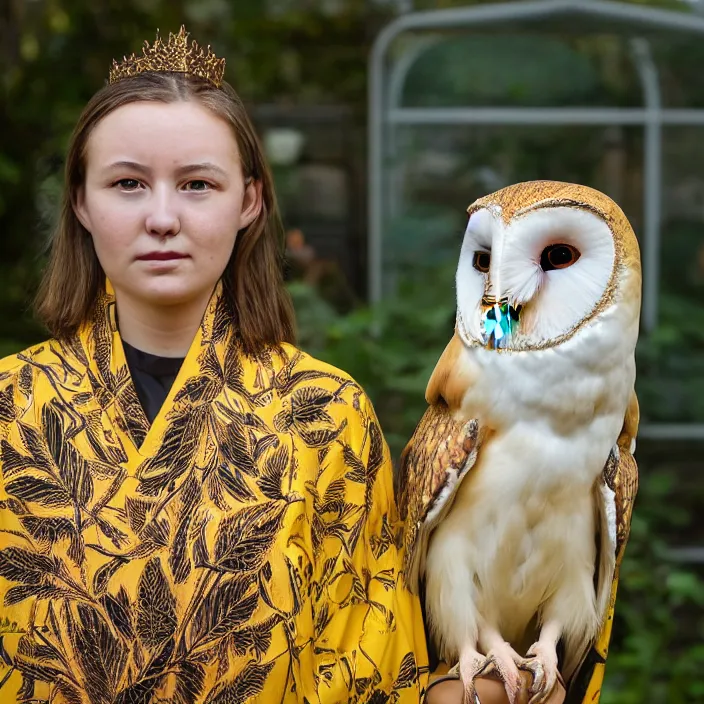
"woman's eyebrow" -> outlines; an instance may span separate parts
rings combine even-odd
[[[205,162],[201,163],[197,163],[184,165],[177,168],[176,173],[180,176],[187,175],[196,172],[200,173],[205,172],[212,172],[224,178],[228,176],[227,172],[219,166],[210,162]]]
[[[149,175],[152,170],[148,167],[137,162],[126,160],[119,160],[121,161],[114,162],[105,167],[105,171],[123,168]]]
[[[224,169],[217,165],[211,162],[203,162],[199,163],[187,164],[176,168],[175,172],[178,176],[182,176],[198,172],[198,173],[209,172],[216,174],[224,178],[228,175]],[[152,171],[149,167],[139,163],[127,160],[120,160],[107,165],[106,170],[113,170],[123,168],[142,173],[146,175],[150,175]]]

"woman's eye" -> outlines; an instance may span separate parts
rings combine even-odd
[[[542,251],[540,264],[542,269],[546,271],[561,269],[567,268],[576,262],[581,255],[579,251],[571,245],[561,243],[548,246]]]
[[[114,184],[118,186],[123,190],[130,191],[135,190],[140,187],[140,183],[135,179],[126,178],[128,179],[120,179]]]
[[[205,181],[201,180],[192,180],[185,185],[185,190],[196,191],[203,191],[210,190],[211,184]]]
[[[483,273],[488,273],[490,266],[490,259],[491,261],[490,253],[485,251],[475,251],[473,261],[473,265],[475,269]]]

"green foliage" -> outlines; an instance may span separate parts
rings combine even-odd
[[[661,273],[661,291],[659,299],[659,325],[651,335],[641,337],[637,357],[639,366],[638,389],[643,416],[648,420],[663,422],[704,422],[704,286],[704,272],[702,254],[701,223],[679,220],[668,223],[664,231],[666,235],[660,263]]]
[[[642,338],[638,349],[639,377],[638,389],[644,417],[650,420],[664,422],[701,422],[704,417],[704,396],[702,392],[704,385],[704,311],[700,300],[694,300],[666,293],[661,298],[661,323],[651,336]]]

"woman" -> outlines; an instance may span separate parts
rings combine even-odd
[[[0,701],[73,704],[172,702],[419,702],[428,677],[421,608],[400,583],[397,520],[388,451],[369,400],[351,377],[298,351],[293,345],[293,313],[282,283],[279,251],[281,230],[270,173],[240,99],[222,79],[224,61],[189,44],[185,30],[112,67],[109,83],[87,105],[75,130],[67,157],[65,201],[36,306],[53,339],[0,362]]]

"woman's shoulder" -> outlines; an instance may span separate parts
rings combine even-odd
[[[290,344],[286,343],[281,346],[283,354],[282,368],[279,372],[284,382],[280,387],[285,393],[303,395],[318,395],[322,398],[326,393],[333,396],[333,405],[344,408],[349,415],[374,415],[372,404],[363,387],[349,373]]]
[[[373,457],[368,461],[381,463],[389,454],[381,427],[372,402],[362,386],[349,373],[311,355],[290,344],[282,346],[281,366],[276,374],[277,379],[275,383],[282,406],[281,419],[285,418],[285,424],[295,428],[309,446],[321,449],[326,446],[341,449],[349,461],[354,462],[354,458]]]
[[[5,388],[14,382],[24,373],[23,370],[27,369],[28,365],[49,366],[60,363],[60,358],[51,353],[52,348],[58,343],[54,340],[50,339],[30,346],[13,354],[0,358],[0,388]]]
[[[316,371],[320,373],[320,377],[328,376],[332,379],[341,379],[357,384],[350,374],[341,369],[310,354],[290,343],[281,343],[281,349],[283,353],[282,360],[283,365],[288,366],[297,371]]]
[[[48,357],[45,352],[49,342],[44,342],[27,348],[23,350],[0,359],[0,438],[4,436],[3,428],[16,419],[23,416],[34,402],[34,394],[30,393],[34,383],[34,378],[32,363],[43,366],[48,365]]]

